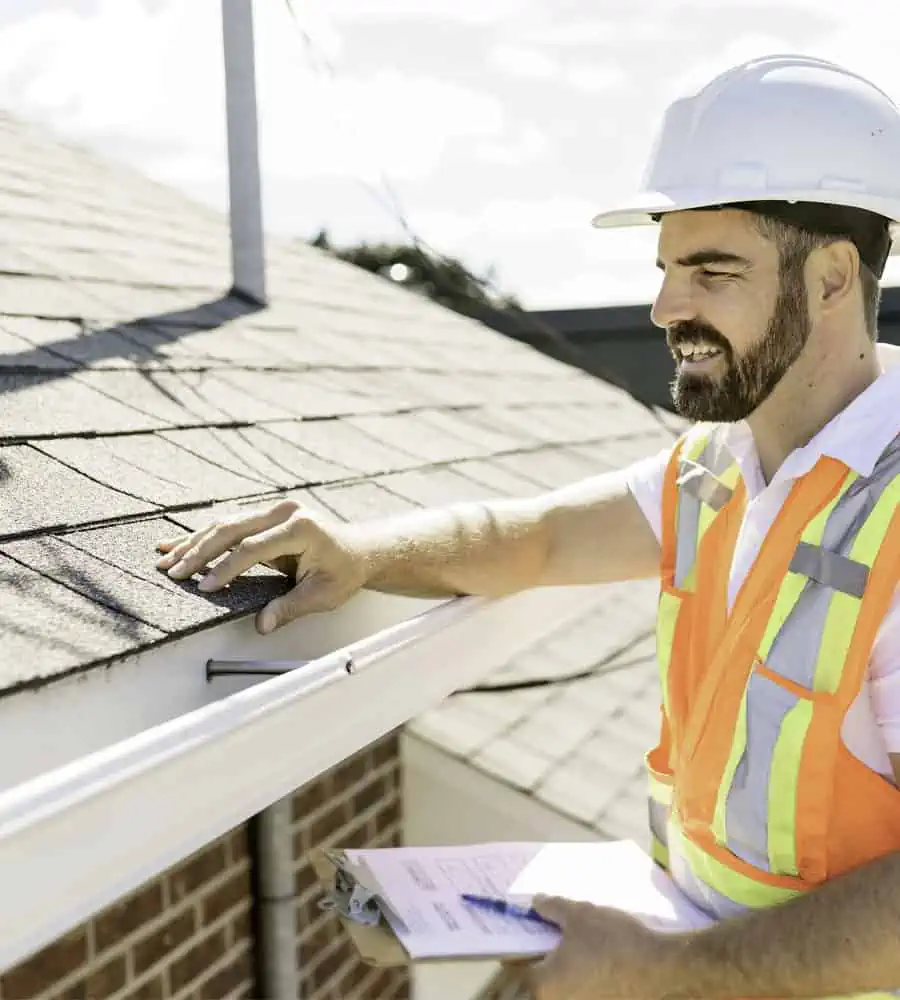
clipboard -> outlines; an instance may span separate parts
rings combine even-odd
[[[334,912],[356,948],[362,961],[367,965],[386,968],[411,965],[411,959],[385,918],[380,888],[366,866],[352,862],[342,851],[317,848],[309,852],[310,863],[325,893],[321,908]],[[348,909],[341,905],[345,893],[340,885],[341,875],[346,879],[348,887],[354,885],[363,888],[362,898],[372,899],[372,912],[379,914],[377,923],[369,924],[353,918]]]

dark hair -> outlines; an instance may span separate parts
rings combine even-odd
[[[858,208],[799,202],[795,203],[762,201],[738,203],[730,207],[745,209],[753,214],[760,233],[778,245],[782,274],[803,266],[811,251],[839,240],[848,240],[857,248],[860,258],[860,277],[865,325],[871,339],[876,342],[878,336],[877,323],[881,292],[879,280],[883,272],[891,246],[890,222],[884,217]]]

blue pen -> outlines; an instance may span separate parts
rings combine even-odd
[[[500,899],[471,894],[461,894],[463,901],[478,908],[499,914],[538,923],[556,930],[561,930],[556,923],[545,918],[532,908],[525,907]]]

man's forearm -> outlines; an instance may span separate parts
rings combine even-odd
[[[900,852],[871,863],[784,904],[728,920],[703,931],[673,938],[668,967],[661,971],[669,985],[665,992],[672,997],[724,998],[745,997],[820,997],[900,989]]]
[[[499,596],[519,591],[538,584],[547,555],[546,530],[539,505],[524,500],[456,504],[373,522],[363,522],[348,526],[350,542],[356,550],[364,554],[368,565],[367,587],[384,592],[419,597],[437,597],[463,594]]]

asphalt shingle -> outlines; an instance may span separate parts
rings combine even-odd
[[[269,423],[266,428],[269,432],[295,444],[317,457],[338,463],[352,470],[357,474],[370,475],[407,469],[422,464],[422,460],[408,453],[381,442],[345,421],[337,420],[299,421]]]
[[[156,551],[156,542],[179,533],[177,525],[167,519],[154,519],[88,530],[67,535],[62,539],[70,546],[120,573],[123,585],[127,585],[127,577],[142,582],[144,599],[139,608],[142,617],[168,632],[177,632],[185,628],[201,625],[208,619],[250,612],[287,590],[290,584],[282,574],[262,566],[255,567],[233,582],[228,588],[213,594],[202,594],[196,590],[196,581],[174,582],[154,566],[160,554]],[[166,617],[170,612],[185,624],[181,625]]]
[[[81,667],[85,664],[113,657],[150,644],[164,637],[163,633],[129,617],[117,613],[4,556],[0,556],[0,592],[15,595],[15,599],[0,601],[0,631],[4,635],[0,657],[0,687],[10,690],[24,682],[53,677]],[[27,675],[23,676],[23,666],[27,668]]]
[[[0,372],[0,438],[29,438],[48,435],[67,435],[145,430],[159,423],[140,412],[75,378],[75,373],[49,372],[38,374],[12,374]]]
[[[96,481],[153,504],[172,506],[228,499],[265,492],[266,488],[260,483],[222,468],[159,436],[148,434],[124,437],[85,439],[71,438],[43,441],[36,447],[71,467],[79,469]]]
[[[54,530],[95,520],[100,512],[103,518],[122,517],[144,513],[153,509],[153,505],[125,495],[103,485],[32,447],[12,445],[0,448],[0,537],[38,530]]]

